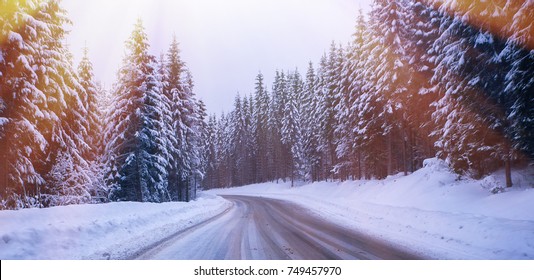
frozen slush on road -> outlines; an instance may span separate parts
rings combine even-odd
[[[358,232],[320,218],[312,213],[307,209],[290,202],[275,199],[247,196],[223,196],[235,205],[228,212],[211,222],[177,236],[141,254],[138,258],[147,259],[238,259],[265,260],[284,260],[288,259],[309,260],[332,259],[417,259],[417,256],[400,250],[395,247]]]

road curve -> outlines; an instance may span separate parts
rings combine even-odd
[[[267,259],[283,260],[288,259],[313,260],[330,259],[417,259],[417,256],[404,252],[369,237],[316,217],[307,210],[295,204],[280,200],[259,197],[237,196],[222,196],[233,203],[233,207],[223,214],[209,221],[179,233],[138,253],[134,258],[141,259],[187,259],[191,260],[248,259],[260,260]]]

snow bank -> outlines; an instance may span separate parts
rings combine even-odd
[[[383,180],[365,180],[340,183],[320,182],[291,188],[289,183],[272,183],[252,185],[239,188],[215,190],[202,193],[198,200],[188,203],[179,202],[158,204],[127,202],[92,205],[75,205],[41,209],[28,209],[16,211],[0,211],[0,259],[117,259],[128,258],[138,251],[176,232],[202,222],[222,212],[230,206],[229,202],[212,194],[235,194],[265,196],[288,200],[304,206],[323,218],[382,239],[427,258],[446,259],[534,259],[534,174],[532,169],[513,173],[514,187],[493,195],[491,190],[504,186],[504,172],[498,172],[481,180],[458,179],[457,175],[450,173],[442,162],[434,159],[426,161],[425,167],[408,176],[396,175]]]
[[[217,196],[202,194],[197,200],[189,203],[175,202],[157,204],[151,203],[126,202],[91,205],[77,205],[63,206],[44,209],[27,209],[15,211],[0,211],[0,259],[118,259],[127,258],[138,250],[156,242],[178,231],[202,222],[222,212],[232,205],[227,201]]]
[[[318,215],[329,220],[382,239],[427,258],[446,259],[534,259],[534,174],[532,169],[515,172],[513,176],[514,187],[502,193],[492,194],[491,190],[505,185],[503,172],[498,172],[481,180],[459,179],[457,175],[450,172],[444,163],[436,159],[430,159],[425,162],[425,167],[407,176],[398,175],[389,177],[384,180],[367,180],[338,183],[328,182],[320,182],[292,188],[289,183],[277,184],[273,183],[252,185],[238,188],[209,191],[218,194],[236,194],[272,197],[292,201],[310,209]]]

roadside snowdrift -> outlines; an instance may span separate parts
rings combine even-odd
[[[214,190],[202,193],[197,201],[186,203],[165,203],[161,204],[126,202],[95,205],[75,205],[42,209],[28,209],[16,211],[0,211],[0,259],[126,259],[139,250],[156,242],[180,230],[190,227],[215,216],[231,206],[230,202],[212,194],[235,194],[265,196],[293,201],[311,210],[321,217],[387,241],[428,258],[447,259],[534,259],[534,175],[532,169],[514,173],[514,187],[493,195],[490,190],[504,185],[504,174],[497,173],[482,180],[458,180],[457,176],[449,172],[442,162],[434,159],[427,161],[424,168],[408,176],[396,175],[383,180],[354,181],[341,183],[321,182],[291,188],[289,183],[268,183],[230,189]]]
[[[514,187],[502,193],[492,194],[490,190],[504,185],[504,174],[497,173],[480,180],[458,180],[458,176],[450,172],[443,162],[436,159],[430,159],[425,162],[425,167],[408,176],[396,175],[383,180],[350,181],[342,183],[320,182],[292,188],[288,183],[277,184],[273,183],[252,185],[238,188],[209,191],[218,194],[238,194],[271,197],[292,201],[310,209],[323,218],[335,222],[398,245],[428,258],[447,259],[534,259],[534,175],[530,169],[517,172],[513,175]]]
[[[162,239],[177,231],[184,229],[213,217],[230,207],[230,203],[222,198],[211,195],[203,194],[195,201],[188,203],[180,202],[160,203],[148,203],[126,202],[90,205],[75,205],[56,207],[44,209],[27,209],[15,211],[0,211],[0,259],[118,259],[127,258],[138,250]]]

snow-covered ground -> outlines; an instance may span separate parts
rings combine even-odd
[[[534,259],[534,175],[532,169],[513,173],[514,187],[502,193],[492,194],[491,190],[504,184],[504,173],[497,173],[480,180],[458,179],[458,175],[450,173],[444,163],[435,159],[430,159],[425,162],[425,167],[407,176],[398,175],[389,177],[385,180],[351,181],[342,183],[330,182],[320,182],[291,188],[289,183],[252,185],[243,187],[208,191],[215,194],[238,194],[271,197],[292,201],[310,209],[324,218],[398,245],[428,258],[439,259]]]
[[[428,258],[445,259],[534,259],[534,175],[532,169],[513,173],[514,187],[493,195],[491,189],[504,185],[504,177],[501,172],[477,181],[465,179],[460,180],[440,161],[432,159],[426,161],[426,167],[407,176],[398,175],[382,180],[350,181],[341,183],[331,182],[320,182],[291,188],[289,183],[270,183],[253,185],[237,188],[213,190],[201,193],[198,200],[188,203],[164,203],[160,204],[127,202],[92,205],[77,205],[40,209],[28,209],[16,211],[0,211],[0,259],[117,259],[126,258],[146,247],[180,230],[192,226],[215,216],[231,206],[229,202],[213,194],[237,194],[278,198],[295,202],[311,210],[323,218],[373,236],[378,237]]]
[[[77,205],[63,206],[44,209],[27,209],[15,211],[0,211],[0,259],[119,259],[126,258],[139,250],[164,238],[180,230],[199,223],[221,213],[232,204],[219,197],[203,193],[197,200],[189,203],[181,202],[175,202],[158,204],[152,203],[125,202],[91,205]]]

